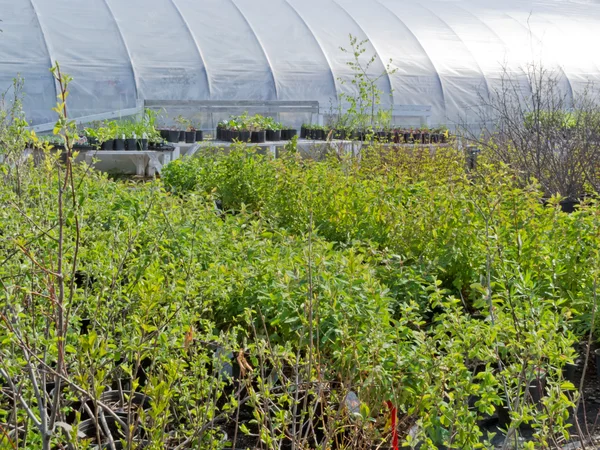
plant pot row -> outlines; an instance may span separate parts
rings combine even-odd
[[[221,128],[217,128],[216,133],[216,139],[221,141],[232,142],[238,140],[238,141],[256,143],[263,143],[267,141],[272,142],[290,140],[297,135],[297,130],[293,129],[277,130],[244,131],[230,130]]]
[[[361,141],[374,140],[384,142],[399,144],[407,143],[418,144],[431,144],[446,143],[447,139],[445,135],[441,133],[417,132],[404,130],[388,131],[369,131],[371,132],[360,131],[316,129],[302,127],[300,137],[304,139],[315,140],[326,140],[330,139],[347,140],[357,140]]]
[[[161,129],[159,131],[162,138],[169,142],[174,143],[181,142],[190,143],[194,143],[199,141],[203,141],[203,134],[202,130],[188,131],[175,130],[167,129]]]
[[[135,151],[148,150],[149,146],[149,143],[147,139],[113,139],[101,143],[100,148],[102,150],[124,150]],[[90,144],[94,145],[98,144],[95,142]]]

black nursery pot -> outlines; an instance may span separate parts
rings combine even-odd
[[[596,365],[596,373],[598,378],[600,379],[600,349],[596,349],[594,352]]]
[[[184,142],[185,140],[186,135],[186,131],[182,130],[183,131],[179,131],[178,143],[179,142]]]
[[[93,137],[88,137],[88,139],[87,139],[90,146],[94,146],[98,144],[98,142],[97,138]]]
[[[407,132],[403,134],[404,142],[406,143],[410,143],[411,138],[411,134]]]
[[[267,130],[266,133],[266,140],[272,142],[277,141],[281,141],[282,139],[282,131],[280,130]]]
[[[286,130],[287,134],[287,140],[290,140],[294,138],[298,133],[297,129],[290,129]]]
[[[148,139],[142,139],[136,141],[136,146],[137,150],[148,150],[149,146]]]
[[[126,142],[126,149],[129,150],[133,151],[137,149],[137,139],[127,139]]]
[[[117,150],[125,150],[125,139],[115,139],[114,142],[114,149]]]
[[[102,143],[101,148],[103,150],[113,150],[114,148],[114,140],[109,140]]]
[[[315,130],[316,132],[316,136],[313,137],[317,140],[324,140],[325,138],[325,131],[323,130]]]
[[[179,142],[180,133],[176,130],[168,130],[168,132],[167,141],[173,143]]]
[[[567,213],[569,214],[574,212],[576,208],[576,207],[579,203],[579,201],[570,199],[566,199],[561,201],[560,204],[562,212]]]
[[[302,128],[301,126],[301,131],[300,138],[305,139],[307,136],[307,129],[303,126]]]
[[[196,138],[195,136],[196,142],[200,142],[203,141],[203,131],[201,130],[196,130]]]
[[[223,131],[221,127],[217,127],[216,130],[216,140],[222,140],[222,131]]]
[[[251,142],[254,143],[264,143],[266,140],[266,132],[267,131],[264,130],[260,131],[253,131],[251,135]]]
[[[169,134],[170,130],[166,129],[160,129],[159,131],[160,135],[163,139],[168,140],[169,138]]]
[[[249,131],[239,131],[239,134],[238,139],[243,142],[249,142],[251,138],[252,133]]]
[[[196,131],[186,131],[184,137],[186,143],[195,143],[196,141]]]
[[[576,363],[566,363],[563,369],[563,374],[564,378],[574,384],[576,388],[579,388],[580,381],[581,377],[578,373],[579,365]]]
[[[421,143],[422,136],[421,133],[414,133],[413,136],[414,142],[417,143]]]

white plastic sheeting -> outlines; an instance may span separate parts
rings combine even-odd
[[[70,115],[81,116],[134,107],[137,99],[168,100],[318,100],[324,110],[343,92],[352,92],[350,56],[339,49],[348,46],[348,34],[369,40],[363,58],[379,55],[370,72],[377,77],[391,58],[395,72],[379,78],[383,104],[432,106],[431,124],[452,124],[498,84],[503,66],[529,90],[522,68],[534,60],[561,72],[567,93],[581,89],[587,82],[600,80],[600,54],[593,49],[600,36],[600,4],[592,2],[563,0],[0,0],[0,88],[7,88],[18,72],[25,78],[25,108],[32,124],[51,121],[56,88],[48,69],[53,61],[59,61],[64,71],[73,76],[70,101]]]

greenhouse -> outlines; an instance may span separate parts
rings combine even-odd
[[[339,100],[339,93],[352,90],[349,56],[339,50],[348,44],[349,33],[369,43],[363,57],[378,56],[371,73],[380,75],[389,61],[392,70],[378,80],[383,104],[393,104],[396,117],[408,117],[417,105],[416,116],[426,115],[430,125],[452,125],[468,116],[470,109],[499,84],[500,74],[505,69],[527,89],[531,88],[522,72],[531,61],[562,72],[565,88],[574,91],[600,78],[598,55],[587,47],[598,38],[599,3],[590,1],[536,0],[458,0],[454,1],[404,0],[103,0],[0,0],[1,37],[0,44],[0,86],[8,86],[17,72],[26,79],[25,111],[31,124],[51,122],[50,110],[58,93],[48,69],[55,60],[75,79],[71,87],[71,114],[75,117],[134,108],[138,101],[189,100],[234,101],[317,101],[323,113]]]

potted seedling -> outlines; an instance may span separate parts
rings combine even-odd
[[[265,119],[259,115],[255,115],[252,119],[250,123],[251,135],[251,139],[250,139],[252,143],[264,143],[266,140]]]
[[[295,135],[296,137],[298,133],[297,129],[290,128],[286,127],[284,127],[281,131],[281,135],[282,135],[281,139],[284,140],[292,140]]]
[[[97,130],[97,137],[100,144],[102,150],[114,150],[114,136],[112,132],[109,128],[104,126]]]
[[[186,130],[185,137],[185,142],[188,143],[195,143],[196,141],[196,129],[190,125],[189,125]]]
[[[239,119],[238,127],[239,131],[237,139],[242,142],[249,142],[251,138],[250,124],[247,117],[247,114],[244,113]]]
[[[98,142],[98,134],[96,129],[90,128],[86,128],[85,131],[85,135],[87,139],[88,144],[91,146],[97,146]]]
[[[266,118],[266,141],[282,141],[282,125],[271,118]]]

